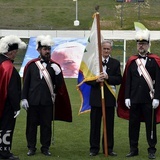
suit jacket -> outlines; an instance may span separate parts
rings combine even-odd
[[[39,60],[39,57],[28,62],[24,70],[23,81],[24,81],[22,93],[22,99],[27,99],[29,103],[29,105],[34,105],[38,106],[39,104],[44,105],[53,105],[51,97],[51,94],[47,84],[44,78],[44,76],[41,80],[39,70],[35,63],[35,62]],[[51,77],[53,86],[55,85],[54,93],[55,92],[56,93],[55,106],[55,120],[60,120],[70,122],[72,122],[72,112],[71,105],[68,92],[66,86],[63,76],[62,71],[60,74],[56,75],[55,76],[55,72],[51,66],[52,62],[56,64],[61,68],[58,63],[57,63],[52,60],[50,60],[49,64],[47,64],[46,68],[48,71]]]
[[[140,76],[137,69],[138,67],[135,61],[134,60],[128,68],[126,80],[125,91],[125,99],[128,98],[130,98],[132,103],[151,103],[152,101],[149,93],[150,91],[150,90],[146,81],[143,76],[143,75]],[[146,61],[146,66],[145,64],[146,69],[151,77],[154,83],[155,92],[154,97],[156,99],[160,99],[160,69],[154,58],[150,58],[148,57]]]
[[[24,79],[24,82],[22,95],[22,99],[27,99],[29,104],[29,105],[33,106],[41,104],[42,105],[52,105],[53,103],[52,104],[51,94],[47,84],[43,76],[42,80],[40,77],[40,73],[39,69],[35,63],[33,61],[27,68]],[[54,91],[55,92],[56,92],[56,88],[62,84],[62,72],[58,75],[56,77],[55,72],[51,66],[51,62],[47,64],[46,68],[49,73],[52,80],[52,82],[53,86],[57,86],[56,87]]]
[[[1,54],[0,55],[0,118],[3,114],[4,107],[9,107],[11,108],[10,112],[12,112],[20,110],[20,106],[21,92],[21,80],[19,75],[17,71],[13,65],[12,61],[5,56]]]
[[[125,98],[129,98],[127,91],[126,92],[125,94],[125,86],[127,79],[128,69],[131,64],[135,62],[134,61],[139,57],[137,55],[131,56],[127,62],[123,76],[122,81],[122,83],[119,90],[118,98],[117,102],[118,102],[117,114],[120,118],[127,119],[128,121],[129,117],[129,110],[125,105]],[[149,70],[149,66],[153,66],[153,64],[155,61],[160,68],[160,57],[154,54],[150,53],[148,55],[148,61],[146,65],[150,73],[152,69],[153,75],[151,72],[151,77],[154,78],[155,74],[155,73],[159,73],[157,71],[153,71],[156,70],[151,67]],[[160,123],[160,104],[159,106],[156,110],[156,117],[157,123]],[[157,89],[155,85],[155,89],[158,91],[155,91],[155,98],[159,99],[158,94],[159,96],[159,86]],[[160,84],[160,80],[159,78],[157,83],[156,81],[156,85],[158,85]],[[136,99],[134,100],[133,96],[132,98],[135,102],[136,100]],[[144,101],[145,100],[140,99],[142,100],[138,102]],[[136,75],[136,71],[135,69],[135,73]],[[150,98],[149,96],[149,100],[150,102]],[[137,79],[139,77],[138,75]],[[148,90],[148,85],[147,88]],[[135,96],[137,97],[136,94]],[[159,76],[158,74],[157,76]],[[144,83],[146,83],[145,81]],[[139,85],[138,83],[137,85]],[[143,94],[145,93],[141,93]],[[142,96],[144,95],[140,95]],[[146,99],[145,97],[144,99]],[[127,87],[126,89],[127,90]],[[134,90],[135,92],[135,89]],[[138,92],[137,93],[138,95]],[[142,120],[143,122],[143,119]]]
[[[107,66],[108,66],[106,71],[109,77],[107,81],[108,84],[111,85],[118,85],[120,84],[122,79],[120,67],[120,62],[117,60],[113,58],[109,57],[109,60]],[[93,106],[100,107],[102,106],[101,97],[101,93],[100,84],[98,83],[94,80],[94,81],[85,82],[89,85],[91,85],[90,100],[90,105]],[[112,107],[116,106],[116,100],[112,93],[109,90],[105,84],[104,85],[104,89],[105,103],[106,107]]]

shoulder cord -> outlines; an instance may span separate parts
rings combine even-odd
[[[140,69],[144,78],[146,81],[150,89],[150,96],[152,100],[154,97],[154,90],[151,76],[150,75],[143,64],[140,59],[136,59],[136,63],[138,67],[139,66]]]
[[[37,61],[35,62],[37,66],[39,69],[39,71],[40,69],[45,79],[50,91],[51,95],[51,97],[54,105],[55,99],[55,94],[53,90],[54,89],[52,83],[50,75],[47,70],[40,62],[41,61]]]

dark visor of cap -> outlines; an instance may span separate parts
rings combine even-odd
[[[12,44],[7,45],[9,46],[8,51],[8,52],[13,50],[17,50],[18,48],[18,44],[16,43]]]
[[[143,40],[137,40],[137,42],[148,42],[149,44],[149,41],[147,40],[141,39]]]

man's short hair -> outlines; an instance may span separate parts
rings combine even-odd
[[[104,39],[106,40],[103,40],[101,44],[104,45],[102,44],[109,43],[112,47],[113,45],[113,40],[108,39]]]

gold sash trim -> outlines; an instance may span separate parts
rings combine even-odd
[[[104,82],[105,84],[114,97],[116,98],[116,91],[110,86],[112,85],[109,85],[105,80]]]

